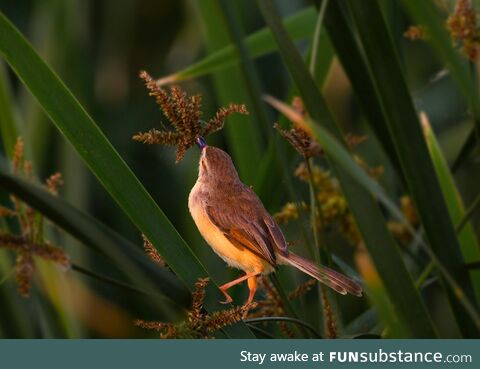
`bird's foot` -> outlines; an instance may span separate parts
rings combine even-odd
[[[232,302],[234,300],[231,297],[225,290],[221,289],[219,290],[224,294],[226,298],[225,301],[218,301],[222,304],[228,304]]]
[[[250,311],[253,310],[258,307],[258,303],[254,301],[249,303],[248,302],[241,306],[242,318],[243,319],[244,319],[248,318]]]

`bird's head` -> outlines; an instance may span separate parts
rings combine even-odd
[[[205,144],[201,149],[201,154],[199,162],[199,178],[217,182],[226,182],[238,180],[238,174],[230,156],[224,151],[218,148],[211,146]]]

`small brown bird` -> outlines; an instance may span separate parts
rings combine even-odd
[[[344,296],[348,293],[358,296],[362,296],[362,287],[355,281],[325,266],[317,266],[312,262],[289,251],[281,230],[252,189],[241,182],[230,156],[219,148],[207,146],[202,138],[198,138],[197,143],[202,151],[199,163],[199,176],[189,195],[189,210],[202,236],[218,255],[229,265],[245,271],[245,275],[221,286],[220,289],[226,298],[225,304],[233,300],[226,291],[231,287],[246,280],[250,291],[247,304],[253,301],[257,285],[256,280],[257,276],[274,271],[278,265],[291,265],[330,287]]]

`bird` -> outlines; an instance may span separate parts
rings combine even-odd
[[[274,272],[279,265],[290,265],[318,280],[342,295],[350,294],[362,297],[362,286],[354,280],[328,267],[319,265],[288,250],[287,242],[280,228],[253,190],[241,181],[231,158],[227,153],[219,148],[207,145],[203,137],[197,137],[196,142],[200,149],[199,169],[198,178],[189,195],[188,207],[192,217],[200,233],[216,254],[230,266],[242,270],[244,275],[219,287],[225,298],[224,304],[232,302],[232,298],[226,290],[246,280],[250,291],[246,305],[252,304],[257,287],[257,277]]]

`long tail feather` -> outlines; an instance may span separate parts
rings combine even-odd
[[[349,293],[356,296],[362,296],[363,289],[356,281],[334,270],[324,266],[318,266],[311,261],[295,254],[290,252],[287,256],[278,255],[279,261],[293,266],[323,283],[342,295]]]

